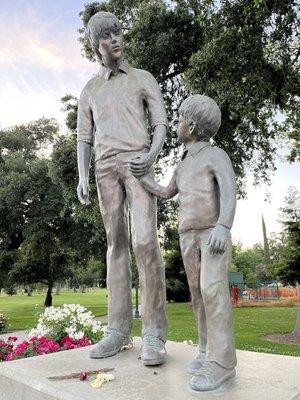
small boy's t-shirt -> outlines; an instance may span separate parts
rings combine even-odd
[[[231,228],[234,216],[236,191],[235,188],[235,177],[231,162],[227,154],[221,149],[204,142],[199,142],[192,145],[188,151],[185,157],[179,164],[176,170],[176,184],[178,189],[179,209],[179,233],[183,233],[190,230],[197,230],[211,228],[218,223]],[[220,199],[222,204],[222,209],[220,209]]]

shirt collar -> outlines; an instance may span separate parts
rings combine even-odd
[[[109,80],[109,79],[113,73],[114,72],[103,64],[100,64],[99,72],[98,74],[102,77],[107,80]],[[128,74],[129,70],[130,67],[128,62],[125,60],[123,60],[119,67],[119,68],[116,74],[120,72],[122,72]]]
[[[189,143],[186,145],[187,155],[187,156],[192,155],[190,156],[194,157],[204,148],[210,146],[210,143],[208,142],[198,142],[194,143]]]

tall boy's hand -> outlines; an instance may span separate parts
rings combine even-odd
[[[88,188],[88,184],[87,180],[83,179],[80,179],[79,182],[77,189],[77,195],[79,200],[81,204],[85,205],[89,205],[90,204],[89,197]]]
[[[229,228],[217,224],[213,229],[208,240],[207,245],[209,246],[211,254],[223,254],[226,250],[228,242],[228,240],[230,237],[230,232]]]
[[[130,160],[128,162],[129,171],[136,177],[140,177],[146,174],[146,173],[151,167],[155,161],[155,157],[154,157],[149,153],[144,153],[146,154],[142,154],[137,157]]]

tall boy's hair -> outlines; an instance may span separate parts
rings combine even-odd
[[[117,28],[122,28],[121,24],[115,15],[109,12],[100,11],[92,16],[88,22],[86,31],[92,48],[97,58],[101,61],[101,55],[99,51],[99,43],[101,31],[109,26],[114,26]]]
[[[209,139],[213,137],[217,132],[220,126],[221,122],[221,112],[217,104],[214,100],[207,96],[201,95],[192,95],[185,99],[182,103],[179,109],[180,114],[190,123],[194,123],[195,125],[194,133],[204,141]]]

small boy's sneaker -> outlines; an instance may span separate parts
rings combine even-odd
[[[200,352],[200,350],[196,358],[190,362],[189,366],[188,364],[187,373],[194,375],[192,374],[194,374],[201,368],[205,361],[206,353],[204,352]]]
[[[190,387],[197,391],[209,391],[214,390],[220,387],[223,383],[229,379],[234,377],[236,374],[235,368],[229,368],[231,369],[224,368],[217,363],[212,361],[205,361],[202,367],[193,376],[190,381]]]

